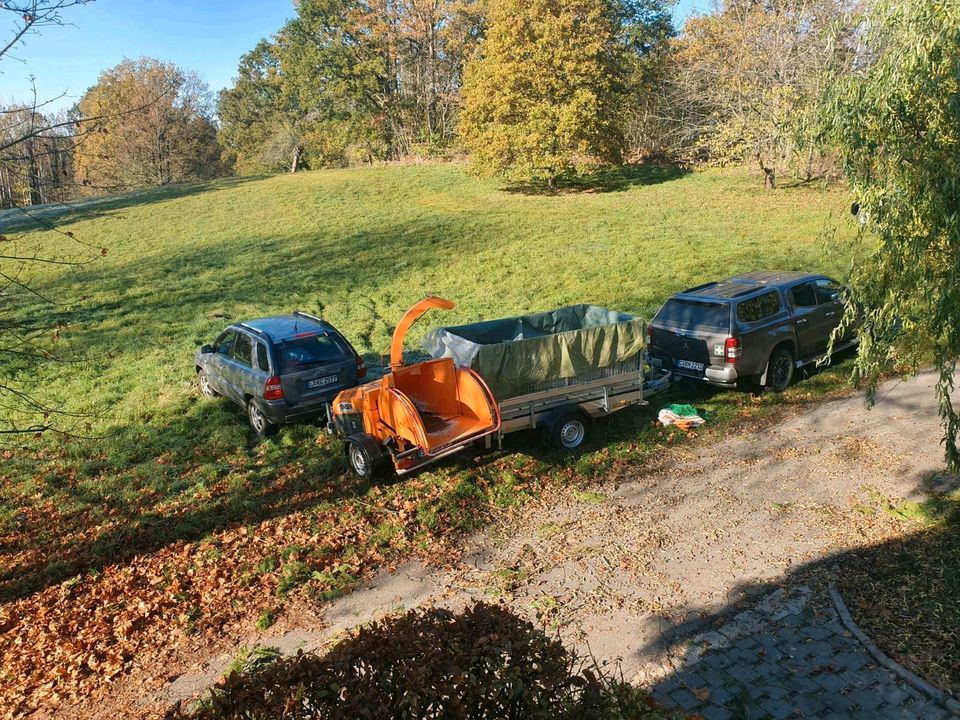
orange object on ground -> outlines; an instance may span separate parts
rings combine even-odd
[[[390,457],[397,472],[402,474],[457,451],[473,441],[498,431],[500,427],[499,409],[495,399],[480,376],[470,369],[457,367],[449,357],[407,365],[403,365],[403,342],[408,329],[431,308],[451,309],[454,303],[432,295],[415,304],[403,317],[394,332],[391,347],[391,370],[380,379],[339,393],[332,403],[331,418],[334,429],[346,438],[348,456],[352,469],[361,477],[369,477],[380,460]]]

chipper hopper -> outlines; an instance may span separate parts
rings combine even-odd
[[[498,432],[501,421],[497,402],[482,378],[473,370],[456,366],[452,358],[441,358],[407,365],[403,364],[403,343],[407,331],[429,308],[452,309],[454,303],[431,295],[420,301],[407,311],[393,333],[390,370],[381,379],[338,393],[330,408],[331,430],[345,439],[350,467],[361,477],[369,477],[378,465],[389,458],[398,474],[406,473],[459,450],[476,440]]]

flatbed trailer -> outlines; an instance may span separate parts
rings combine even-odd
[[[637,370],[576,381],[568,385],[538,390],[498,401],[501,419],[500,431],[485,440],[488,447],[495,441],[501,449],[504,435],[521,430],[543,430],[547,439],[558,449],[574,450],[586,441],[592,421],[630,407],[648,405],[647,398],[669,388],[673,378],[672,373],[654,369],[650,377],[645,377],[641,363]]]

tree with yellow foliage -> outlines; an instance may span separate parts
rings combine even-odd
[[[623,46],[618,35],[617,9],[607,0],[491,0],[487,29],[478,57],[466,66],[459,126],[460,138],[471,154],[474,169],[481,174],[497,174],[515,182],[544,182],[551,186],[560,176],[585,173],[621,160],[623,139],[620,124],[624,84]]]

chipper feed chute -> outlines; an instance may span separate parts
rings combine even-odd
[[[407,472],[460,449],[477,439],[497,431],[500,426],[498,406],[490,391],[478,374],[467,368],[458,368],[449,357],[404,366],[402,356],[404,337],[416,320],[431,308],[449,309],[454,306],[452,302],[433,296],[423,299],[406,312],[394,332],[391,347],[391,370],[379,380],[341,392],[334,400],[331,413],[334,427],[346,440],[351,468],[361,476],[369,476],[377,462],[389,455],[398,473]]]

